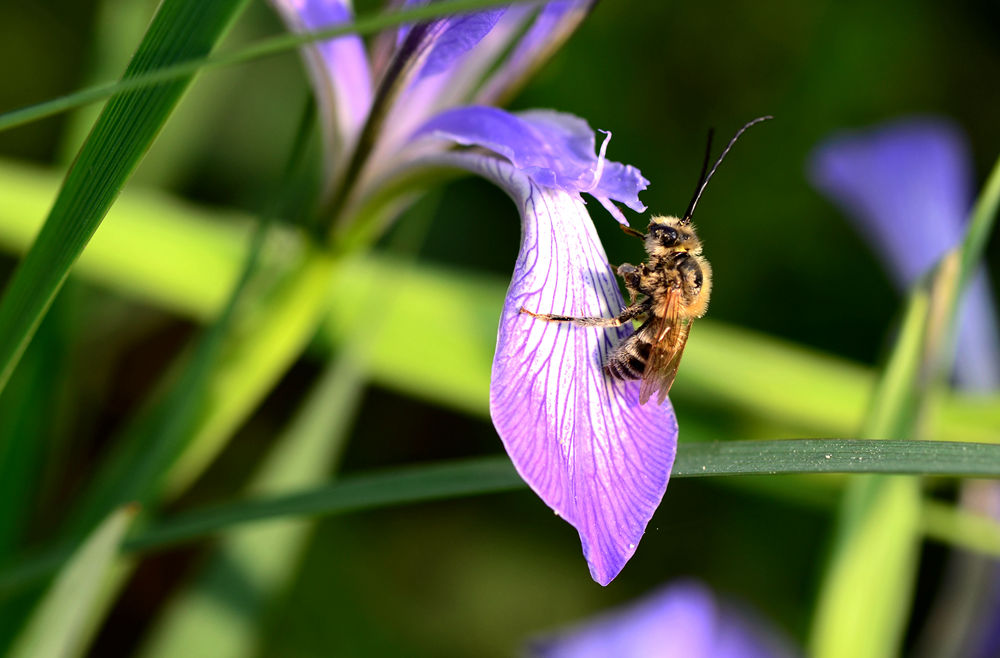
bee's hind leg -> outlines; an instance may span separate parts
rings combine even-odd
[[[643,304],[634,304],[624,309],[618,316],[613,318],[597,317],[577,317],[554,314],[540,314],[532,312],[522,307],[519,312],[541,320],[551,322],[570,322],[579,326],[600,327],[617,327],[621,326],[646,310]]]

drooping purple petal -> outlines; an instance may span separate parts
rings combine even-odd
[[[810,158],[809,173],[813,184],[844,211],[885,260],[894,279],[902,288],[909,285],[962,239],[971,193],[968,148],[958,128],[944,120],[923,118],[892,122],[869,130],[835,136],[819,146]],[[956,359],[956,374],[961,384],[976,388],[1000,386],[1000,334],[985,277],[980,275],[964,301]]]
[[[596,154],[594,132],[584,120],[574,116],[545,110],[537,110],[514,115],[492,107],[472,106],[449,110],[435,117],[417,131],[414,137],[433,135],[465,145],[481,146],[503,156],[538,185],[576,193],[587,192],[615,213],[619,222],[628,223],[610,202],[617,201],[638,212],[644,211],[645,207],[638,198],[638,193],[648,187],[648,182],[635,167],[603,159]]]
[[[503,63],[491,76],[477,96],[477,104],[490,105],[495,104],[521,85],[530,74],[559,48],[579,25],[595,4],[595,0],[560,0],[546,3],[539,12],[533,23]]]
[[[662,658],[782,658],[794,655],[786,641],[747,613],[717,601],[709,589],[695,581],[683,581],[664,588],[625,608],[605,614],[560,634],[534,642],[532,654],[541,658],[645,658],[651,656]]]
[[[538,312],[611,317],[623,307],[619,289],[584,203],[575,192],[541,187],[506,161],[488,154],[450,152],[427,157],[426,163],[459,167],[478,173],[499,184],[514,200],[522,215],[522,243],[501,316],[491,382],[491,413],[493,422],[518,472],[547,505],[578,530],[592,577],[602,585],[609,583],[631,557],[665,491],[676,449],[677,425],[671,405],[638,405],[639,381],[625,383],[606,377],[602,367],[609,352],[632,332],[632,328],[602,329],[539,321],[519,312],[522,307]]]
[[[354,140],[366,118],[372,102],[372,89],[371,76],[363,42],[357,35],[346,35],[335,39],[314,44],[305,48],[304,52],[323,119],[324,128],[327,132],[327,142],[332,150],[343,152]],[[292,32],[301,32],[331,27],[352,20],[350,5],[343,0],[270,0]]]

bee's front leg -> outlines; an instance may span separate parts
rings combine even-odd
[[[519,312],[540,320],[551,322],[570,322],[579,326],[598,327],[619,327],[632,319],[648,310],[646,302],[631,305],[623,310],[618,316],[613,318],[597,317],[577,317],[553,314],[541,314],[532,312],[522,307]]]
[[[645,234],[641,232],[631,228],[623,224],[618,224],[622,231],[628,235],[639,238],[645,240],[646,236]]]
[[[639,291],[639,285],[641,274],[640,269],[628,263],[617,266],[617,275],[622,278],[625,286],[630,296],[630,304],[634,304]]]

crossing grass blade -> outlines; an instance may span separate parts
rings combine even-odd
[[[184,58],[170,60],[136,73],[120,81],[94,85],[65,96],[0,114],[0,131],[26,124],[98,101],[116,94],[121,94],[153,85],[189,77],[202,70],[238,64],[290,51],[307,44],[349,34],[368,35],[388,28],[453,14],[465,13],[519,2],[526,3],[536,0],[445,0],[431,4],[409,7],[398,11],[360,17],[350,24],[299,34],[287,34],[269,38],[235,52],[209,56],[193,53]]]
[[[152,525],[124,542],[124,551],[142,552],[216,535],[241,524],[271,520],[339,514],[407,504],[518,490],[526,487],[506,457],[489,457],[429,465],[403,467],[371,474],[347,476],[334,483],[300,492],[237,502],[191,511]],[[678,452],[672,478],[820,473],[886,474],[961,477],[1000,478],[1000,445],[955,442],[829,439],[803,439],[799,440],[738,441],[685,444]],[[64,551],[55,550],[0,571],[0,600],[56,569],[67,558]]]
[[[82,251],[140,160],[150,146],[191,80],[193,72],[174,80],[117,94],[108,102],[70,169],[43,227],[10,281],[0,302],[0,391],[4,387],[43,316],[66,277],[71,266]],[[212,49],[245,4],[247,0],[222,0],[211,2],[196,0],[164,0],[125,73],[126,79],[185,60],[202,57]]]

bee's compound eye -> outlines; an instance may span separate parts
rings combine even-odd
[[[670,227],[665,227],[662,232],[662,239],[663,241],[671,244],[676,242],[678,238],[677,232],[674,228]]]

